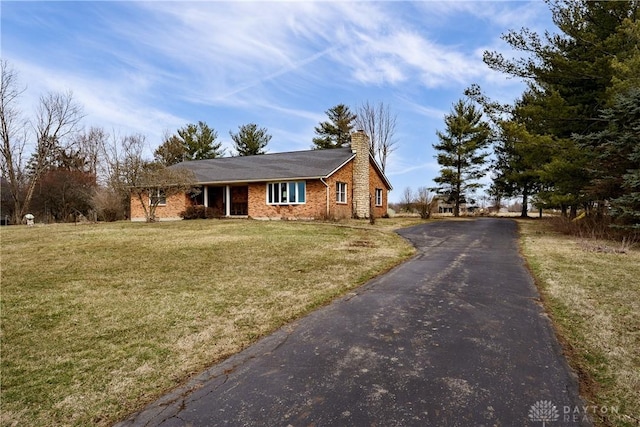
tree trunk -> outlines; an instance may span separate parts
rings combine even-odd
[[[373,202],[373,198],[371,194],[369,196],[369,221],[371,225],[375,224],[374,209]]]
[[[35,175],[30,181],[22,206],[19,216],[21,219],[27,214],[30,207],[31,200],[32,200],[36,185],[39,175]]]
[[[568,217],[567,216],[567,206],[565,204],[561,204],[561,216],[564,218]]]
[[[460,209],[461,191],[461,158],[458,154],[457,170],[456,183],[456,189],[454,209],[454,217],[459,217],[460,213]]]
[[[145,218],[146,222],[152,222],[151,219],[151,213],[149,208],[148,210],[145,201],[146,203],[146,201],[144,197],[145,192],[136,191],[135,194],[137,199],[140,203],[143,209],[144,215],[145,213]]]
[[[523,190],[523,197],[522,202],[521,217],[524,218],[528,217],[528,188],[526,185]]]
[[[575,219],[577,216],[577,205],[573,204],[570,208],[570,214],[569,218],[571,219]]]
[[[605,205],[604,201],[601,200],[597,202],[596,213],[596,218],[599,222],[600,221],[603,219],[604,215],[604,209]]]

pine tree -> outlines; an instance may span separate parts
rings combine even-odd
[[[438,151],[437,158],[438,162],[441,167],[440,175],[433,180],[440,185],[436,189],[439,194],[445,194],[448,198],[448,202],[454,204],[454,216],[459,216],[461,204],[466,202],[466,194],[475,192],[481,185],[476,181],[486,173],[485,162],[488,153],[483,150],[489,146],[491,133],[488,123],[482,120],[482,112],[472,104],[460,100],[454,105],[452,113],[445,116],[446,131],[436,133],[441,143],[432,145]]]
[[[505,120],[498,124],[499,134],[495,146],[495,159],[493,165],[494,196],[498,190],[501,196],[513,197],[522,196],[522,204],[521,217],[526,217],[528,213],[528,202],[530,197],[538,193],[541,188],[542,181],[540,168],[548,161],[550,154],[548,147],[550,138],[530,134],[522,124],[512,120]]]
[[[224,149],[222,149],[222,143],[216,141],[218,136],[217,132],[208,126],[205,122],[199,121],[198,124],[189,124],[177,131],[177,137],[181,142],[185,148],[185,160],[199,160],[216,158],[224,156]]]
[[[580,138],[585,144],[598,147],[595,176],[592,192],[607,194],[611,202],[613,216],[625,227],[640,228],[640,89],[635,88],[617,96],[612,107],[602,111],[601,118],[608,124],[606,129]]]
[[[508,59],[495,52],[485,52],[485,61],[491,68],[522,79],[529,84],[526,119],[520,121],[531,135],[551,138],[552,154],[549,164],[540,172],[546,190],[540,195],[548,205],[555,204],[565,210],[568,204],[572,210],[570,216],[575,216],[578,207],[609,199],[607,194],[594,192],[593,180],[598,178],[598,171],[592,165],[601,147],[577,142],[575,136],[600,132],[606,128],[606,122],[599,117],[601,110],[610,104],[613,92],[635,85],[626,80],[640,62],[635,54],[640,33],[637,21],[639,10],[637,1],[606,2],[549,0],[554,22],[560,31],[558,35],[549,33],[541,36],[527,29],[506,34],[503,38],[515,49],[525,53],[523,58]]]
[[[351,133],[354,127],[354,122],[357,116],[350,111],[349,107],[343,104],[339,104],[325,112],[329,119],[328,121],[322,122],[314,129],[318,137],[313,138],[314,149],[320,149],[337,148],[349,146],[351,139]]]
[[[265,154],[265,148],[273,136],[267,133],[267,128],[260,128],[254,123],[239,126],[238,133],[228,132],[234,142],[236,151],[238,156],[244,156]]]

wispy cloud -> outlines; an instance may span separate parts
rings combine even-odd
[[[412,112],[421,116],[426,117],[430,119],[435,119],[439,120],[443,118],[449,111],[427,105],[417,103],[405,97],[400,99],[404,107]]]
[[[25,94],[25,103],[28,107],[26,113],[34,111],[40,96],[48,92],[62,92],[71,91],[75,102],[82,106],[86,118],[86,122],[103,127],[108,131],[116,128],[119,132],[130,133],[143,133],[151,139],[160,139],[162,128],[159,124],[171,127],[184,124],[184,119],[160,109],[155,108],[117,82],[92,78],[88,79],[28,63],[18,61],[15,65],[20,71],[21,77],[26,81],[32,82]]]
[[[24,110],[31,111],[40,95],[50,90],[65,91],[70,88],[87,113],[86,123],[125,133],[145,133],[150,144],[158,144],[164,130],[173,131],[189,122],[204,120],[217,130],[226,147],[230,147],[228,132],[249,121],[268,128],[273,137],[269,147],[270,152],[310,148],[316,124],[326,119],[325,110],[338,103],[387,102],[398,108],[398,149],[389,157],[387,168],[396,188],[426,185],[437,170],[430,143],[451,105],[471,83],[479,83],[492,98],[510,102],[521,92],[522,83],[490,70],[481,60],[484,49],[514,54],[499,37],[504,32],[526,26],[542,33],[549,21],[544,2],[460,1],[250,1],[147,1],[94,1],[90,2],[7,2],[2,4],[2,55],[16,67],[28,88]]]

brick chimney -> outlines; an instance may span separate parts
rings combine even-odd
[[[359,130],[351,134],[351,145],[352,151],[356,154],[353,167],[353,214],[355,218],[368,218],[370,212],[369,165],[369,154],[370,150],[369,143],[369,138],[363,130]]]

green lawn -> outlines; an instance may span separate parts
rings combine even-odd
[[[131,223],[2,227],[1,234],[1,425],[110,425],[212,364],[233,354],[269,332],[361,284],[410,256],[414,249],[390,230],[408,221],[378,219],[374,227],[363,221],[338,224],[239,220],[207,220],[149,224]]]
[[[522,237],[523,251],[536,278],[546,306],[551,315],[559,335],[565,346],[570,363],[581,378],[581,391],[589,405],[595,406],[589,412],[595,419],[598,426],[640,426],[640,251],[636,249],[621,253],[614,252],[623,245],[615,242],[600,242],[569,237],[555,233],[546,221],[536,220],[519,221]]]

